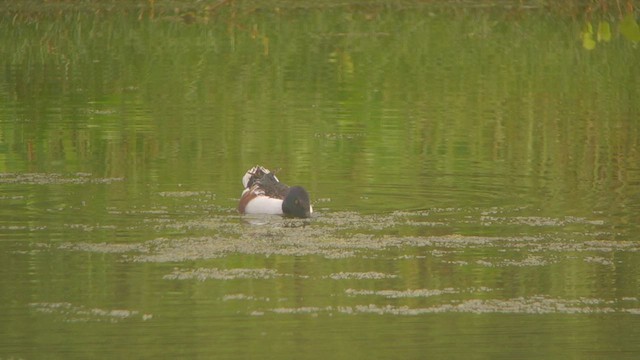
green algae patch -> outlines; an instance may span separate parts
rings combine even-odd
[[[329,278],[335,280],[355,279],[358,280],[370,279],[374,280],[381,279],[388,279],[397,278],[398,275],[391,274],[372,271],[367,272],[346,272],[332,273],[324,278]]]
[[[366,290],[346,289],[345,292],[348,295],[373,295],[380,296],[388,298],[404,298],[427,297],[438,296],[446,294],[456,294],[460,291],[452,288],[447,288],[445,289],[422,289],[400,290]]]
[[[159,196],[169,198],[184,198],[199,197],[203,197],[211,199],[215,199],[215,194],[211,192],[207,191],[164,191],[158,193]]]
[[[255,279],[270,279],[283,276],[292,276],[285,274],[281,274],[274,270],[270,269],[229,269],[207,268],[198,268],[194,269],[176,269],[170,274],[165,275],[162,279],[173,280],[199,280],[201,281],[213,279],[218,280]]]
[[[495,261],[490,261],[482,259],[477,260],[476,264],[483,266],[490,267],[500,267],[515,266],[519,267],[532,266],[546,266],[555,262],[551,259],[554,257],[548,257],[546,258],[542,256],[529,255],[523,259],[502,259]]]
[[[257,312],[251,315],[262,315],[266,313],[285,314],[311,314],[315,315],[324,314],[333,315],[337,314],[352,315],[372,314],[383,315],[414,316],[447,313],[496,314],[529,314],[533,315],[552,314],[580,315],[599,314],[612,314],[619,313],[640,315],[639,308],[620,308],[616,301],[592,298],[566,299],[544,296],[532,296],[528,297],[519,297],[507,299],[469,299],[424,307],[414,307],[406,305],[378,304],[366,304],[350,306],[302,307],[278,307]]]
[[[327,316],[373,314],[395,316],[423,316],[442,313],[494,314],[638,314],[638,300],[589,297],[589,293],[579,293],[568,299],[547,289],[540,290],[538,295],[513,297],[505,284],[513,278],[538,278],[561,289],[576,287],[572,280],[555,274],[580,273],[582,281],[599,278],[603,272],[614,271],[622,257],[636,257],[640,249],[640,243],[628,240],[617,240],[598,220],[578,217],[507,216],[498,209],[432,209],[428,211],[407,211],[370,215],[352,212],[319,213],[309,220],[288,219],[275,216],[242,216],[223,214],[194,218],[190,201],[204,196],[214,198],[213,194],[186,191],[159,193],[158,198],[167,199],[175,205],[185,203],[183,209],[177,213],[170,205],[157,204],[146,208],[112,209],[119,216],[137,218],[127,231],[136,231],[148,238],[139,242],[80,241],[42,244],[39,251],[83,252],[109,255],[91,260],[117,262],[157,269],[152,278],[173,287],[177,282],[229,307],[241,315],[256,316],[295,314],[313,316]],[[90,239],[94,235],[102,237],[123,228],[104,224],[73,222],[65,227]],[[474,222],[478,229],[485,229],[487,220],[494,232],[465,231],[467,224]],[[304,297],[299,299],[291,295],[294,289],[304,289]],[[77,313],[86,314],[86,308]]]
[[[113,243],[107,243],[103,242],[97,243],[89,243],[85,242],[77,243],[67,243],[59,244],[58,248],[63,250],[78,251],[110,254],[119,254],[137,252],[148,252],[149,248],[142,244]]]
[[[121,182],[125,179],[120,177],[106,178],[95,177],[89,173],[78,173],[71,175],[67,175],[56,173],[0,173],[0,184],[17,184],[40,185],[76,184],[110,184],[116,182]]]
[[[54,303],[42,302],[30,303],[29,305],[36,313],[52,315],[57,317],[64,322],[106,322],[115,323],[127,320],[141,320],[145,321],[153,318],[153,314],[145,314],[136,310],[120,309],[112,309],[92,308],[80,305],[76,305],[68,302],[56,302]]]
[[[271,301],[271,298],[267,297],[260,297],[249,295],[242,293],[235,293],[233,294],[229,294],[225,295],[220,299],[223,301],[254,301],[267,302]]]

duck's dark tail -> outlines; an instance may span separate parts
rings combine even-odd
[[[260,180],[267,174],[271,174],[271,171],[260,165],[257,165],[252,168],[248,170],[242,178],[242,182],[245,189],[252,187],[255,182]],[[272,176],[276,182],[280,181],[273,175]]]

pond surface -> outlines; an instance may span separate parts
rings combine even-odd
[[[126,7],[5,7],[1,16],[0,147],[0,359],[165,357],[178,358],[323,358],[330,352],[334,358],[639,358],[640,345],[640,52],[619,37],[589,53],[577,39],[581,26],[530,7],[520,9],[332,4],[318,7],[262,6],[230,1],[219,7],[168,8]],[[305,186],[312,196],[314,216],[307,220],[236,214],[243,172],[258,163],[277,171],[283,183]]]

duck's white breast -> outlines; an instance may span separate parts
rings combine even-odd
[[[258,196],[249,201],[244,210],[246,214],[272,214],[279,215],[283,214],[282,207],[283,200],[271,198],[266,196]]]

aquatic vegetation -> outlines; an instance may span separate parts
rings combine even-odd
[[[165,275],[162,279],[173,280],[186,280],[193,279],[203,281],[209,279],[223,280],[246,279],[268,279],[281,276],[288,276],[284,274],[280,274],[276,271],[271,269],[228,269],[206,268],[199,268],[195,269],[179,269],[175,270],[170,274]]]
[[[436,290],[428,289],[398,290],[378,290],[376,291],[366,290],[346,289],[345,292],[348,295],[371,295],[382,296],[388,298],[401,298],[422,297],[426,297],[437,296],[445,294],[455,294],[459,292],[459,291],[452,288],[446,288],[448,289]]]
[[[175,264],[173,270],[160,276],[162,280],[177,281],[199,287],[218,282],[258,283],[267,282],[286,287],[293,283],[306,284],[324,292],[324,296],[334,299],[332,306],[307,300],[300,306],[291,306],[291,299],[278,292],[237,292],[233,286],[231,292],[217,295],[221,302],[235,302],[247,315],[264,316],[269,314],[344,315],[371,314],[409,316],[444,313],[503,314],[580,314],[637,313],[637,298],[606,299],[581,297],[567,298],[544,295],[507,298],[500,279],[516,273],[526,277],[531,268],[553,281],[566,281],[555,278],[550,268],[571,269],[582,272],[599,272],[591,265],[610,266],[615,265],[615,256],[640,253],[640,244],[634,241],[618,241],[599,239],[607,234],[598,229],[607,225],[599,220],[575,217],[506,216],[504,209],[446,210],[432,209],[428,211],[406,211],[385,215],[369,215],[347,212],[326,213],[320,218],[301,227],[287,225],[288,220],[277,217],[265,217],[258,223],[239,221],[237,216],[217,216],[201,219],[149,221],[140,226],[159,232],[185,230],[186,234],[160,237],[134,244],[64,242],[47,250],[86,252],[113,256],[116,261],[135,264]],[[492,219],[492,227],[511,228],[514,224],[537,227],[551,227],[555,230],[547,234],[502,236],[470,236],[458,234],[432,236],[390,235],[398,229],[415,229],[411,222],[453,211],[462,211],[467,215],[456,220],[467,222],[472,212],[481,228],[489,213],[502,213],[502,217]],[[477,286],[452,286],[425,287],[417,285],[425,281],[441,283],[471,276]],[[314,266],[295,269],[288,265],[297,258],[312,263],[316,257],[333,270],[322,271]],[[416,269],[424,266],[430,269],[425,278],[416,283]],[[582,224],[580,233],[566,232],[575,224]],[[594,233],[584,232],[582,226],[594,226]],[[447,220],[442,227],[451,227],[453,220]],[[239,260],[247,257],[253,259],[249,264]],[[148,218],[160,214],[144,213]],[[215,234],[195,236],[198,232]]]
[[[544,296],[533,296],[531,297],[520,297],[502,300],[493,300],[471,299],[428,307],[418,307],[370,304],[366,305],[331,307],[297,307],[289,308],[279,307],[255,312],[251,315],[263,315],[268,312],[279,314],[343,314],[348,315],[369,314],[407,316],[415,316],[444,313],[501,314],[604,314],[619,313],[640,314],[639,308],[615,309],[616,303],[612,301],[606,301],[601,299],[585,298],[571,300],[566,299],[552,298]]]
[[[116,182],[121,182],[125,179],[119,177],[117,178],[103,178],[95,177],[91,174],[87,173],[78,173],[71,176],[66,176],[62,174],[54,173],[0,173],[0,184],[16,184],[43,185],[66,184],[110,184]]]
[[[30,303],[29,306],[35,311],[41,313],[54,315],[60,317],[65,322],[107,322],[114,323],[126,320],[140,320],[145,321],[153,318],[153,314],[142,314],[138,311],[122,309],[114,309],[108,310],[97,308],[90,308],[80,305],[76,305],[65,302],[59,303]]]
[[[582,42],[583,47],[588,50],[594,50],[597,43],[606,43],[610,42],[612,38],[611,25],[607,20],[599,20],[596,31],[589,20],[586,22],[581,34]],[[625,38],[635,44],[640,43],[640,28],[635,18],[633,11],[629,11],[617,25],[619,27],[618,32]]]
[[[380,279],[397,278],[398,275],[382,273],[378,272],[371,271],[369,272],[346,272],[332,273],[326,277],[334,280],[353,279],[363,280],[364,279]]]

